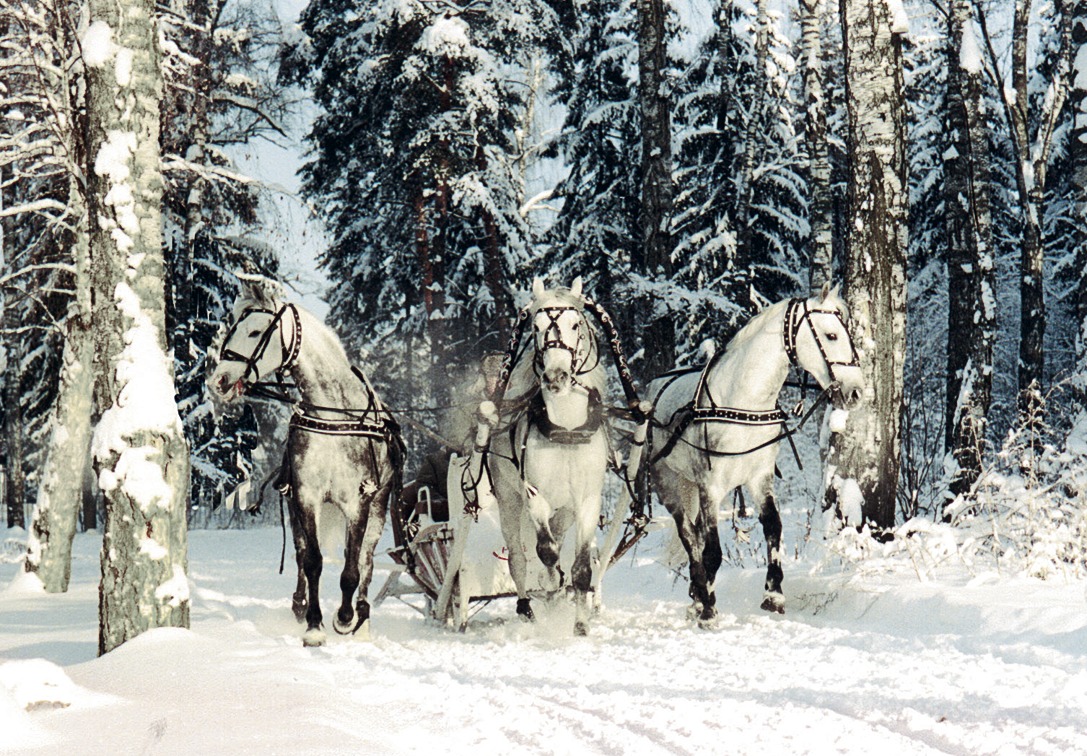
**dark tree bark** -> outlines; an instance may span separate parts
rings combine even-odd
[[[642,135],[641,174],[642,186],[639,224],[641,231],[642,249],[633,267],[649,281],[663,283],[671,279],[674,242],[671,232],[673,204],[670,100],[665,79],[666,46],[665,29],[666,6],[663,0],[637,0],[639,59],[639,95]],[[646,313],[644,333],[645,372],[649,375],[657,375],[671,368],[675,359],[675,325],[663,304],[657,301],[653,310]]]
[[[983,449],[992,391],[993,348],[995,331],[994,270],[991,248],[990,161],[982,97],[983,78],[970,0],[952,0],[948,54],[948,144],[944,164],[949,307],[947,361],[946,446],[955,463],[949,483],[951,496],[968,494],[981,471]]]
[[[809,203],[810,287],[814,293],[832,279],[833,248],[832,223],[833,206],[831,199],[829,150],[827,140],[827,129],[822,38],[822,24],[826,9],[826,0],[800,0],[802,34],[801,45],[805,106],[805,140],[808,153]]]

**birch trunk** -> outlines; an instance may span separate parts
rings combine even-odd
[[[822,41],[822,20],[826,11],[826,0],[800,0],[801,24],[801,51],[806,118],[805,130],[809,172],[809,231],[810,259],[809,281],[812,292],[818,292],[824,284],[831,280],[833,267],[831,177],[828,146]]]
[[[53,421],[53,428],[28,539],[28,551],[24,564],[25,571],[37,574],[47,592],[64,592],[68,589],[71,567],[71,547],[83,501],[84,472],[88,466],[92,424],[94,376],[94,350],[91,331],[90,259],[86,233],[76,233],[74,242],[76,296],[69,310],[60,380]],[[82,188],[73,178],[69,204],[73,215],[81,227],[85,227],[85,204],[82,199]]]
[[[969,494],[981,471],[983,449],[992,390],[993,349],[995,332],[994,269],[991,250],[990,161],[983,106],[982,71],[974,26],[971,0],[952,0],[948,56],[948,105],[949,143],[944,162],[949,311],[948,316],[946,443],[953,462],[949,485],[952,496]]]
[[[642,244],[640,265],[635,268],[648,280],[662,283],[671,280],[674,243],[671,231],[673,204],[670,100],[665,79],[666,46],[665,31],[666,6],[663,0],[637,0],[637,15],[639,58],[639,96],[642,134],[640,231]],[[645,368],[648,375],[657,375],[671,368],[675,359],[675,330],[669,312],[647,312],[644,333]]]
[[[73,233],[69,234],[74,272],[74,297],[68,311],[58,391],[52,419],[52,431],[41,475],[36,505],[31,522],[24,570],[38,575],[46,592],[65,592],[69,585],[71,566],[71,547],[83,501],[85,475],[88,470],[93,408],[94,352],[91,331],[90,251],[87,230],[86,184],[82,179],[86,153],[85,137],[78,114],[84,104],[72,77],[83,75],[81,66],[68,65],[42,72],[42,80],[52,91],[59,121],[52,131],[63,148],[69,179],[68,183],[67,214]],[[74,51],[76,46],[70,36],[68,19],[59,19],[54,31],[57,50]]]
[[[130,0],[122,5],[106,0],[89,2],[91,28],[109,28],[112,44],[88,63],[89,162],[95,179],[91,199],[91,246],[96,293],[95,346],[103,360],[98,394],[106,407],[94,434],[93,451],[99,486],[104,492],[106,515],[101,561],[99,653],[103,654],[150,628],[189,626],[189,597],[186,573],[186,509],[189,471],[188,452],[174,398],[172,361],[166,354],[161,213],[162,184],[159,150],[159,112],[162,84],[154,5],[150,0]]]
[[[866,383],[864,403],[851,412],[846,428],[832,443],[830,457],[838,492],[852,479],[863,496],[862,514],[865,521],[885,530],[894,526],[899,465],[905,346],[907,197],[902,50],[905,19],[894,17],[886,0],[842,0],[841,8],[846,67],[850,169],[849,210],[846,241],[845,294],[851,317],[850,328]]]

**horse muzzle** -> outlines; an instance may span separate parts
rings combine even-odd
[[[837,382],[832,388],[831,395],[832,402],[836,408],[850,410],[859,406],[863,400],[863,389],[859,386],[844,386]]]
[[[245,391],[245,385],[241,377],[232,380],[230,376],[224,373],[215,380],[213,385],[220,398],[224,401],[229,402],[235,401],[244,395]]]
[[[564,395],[570,391],[572,383],[570,372],[564,369],[552,368],[544,372],[542,378],[542,384],[543,388],[553,395],[558,396]]]

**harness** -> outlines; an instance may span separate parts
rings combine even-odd
[[[791,366],[800,367],[796,347],[797,336],[802,325],[807,322],[832,381],[794,428],[790,428],[787,423],[789,415],[779,407],[768,410],[749,410],[718,405],[711,392],[707,383],[709,373],[722,357],[723,351],[716,353],[701,371],[695,393],[691,401],[681,407],[665,423],[652,419],[649,430],[650,438],[654,428],[675,426],[662,448],[649,458],[649,467],[670,455],[678,443],[682,442],[706,455],[708,466],[712,457],[744,456],[786,439],[789,443],[799,467],[803,468],[792,436],[804,425],[814,412],[840,384],[835,373],[834,367],[853,367],[859,364],[858,354],[850,340],[851,358],[848,362],[830,360],[821,337],[811,321],[812,314],[834,315],[844,327],[840,313],[833,309],[811,309],[806,299],[795,298],[789,301],[784,318],[783,345]],[[780,432],[769,440],[740,451],[723,451],[710,447],[706,427],[711,423],[719,423],[757,427],[780,426]],[[693,373],[697,368],[669,372],[661,376],[670,378],[657,392],[653,400],[654,407],[666,390],[679,378]],[[693,423],[704,423],[704,443],[700,445],[686,439],[683,435]],[[646,441],[652,448],[651,440]]]

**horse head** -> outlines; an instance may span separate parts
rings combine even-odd
[[[568,394],[581,376],[596,367],[589,364],[594,352],[594,335],[585,316],[581,277],[574,279],[569,289],[547,290],[540,279],[534,279],[532,290],[533,299],[529,306],[532,321],[535,352],[535,368],[543,389],[558,397]]]
[[[296,359],[300,341],[299,322],[297,312],[292,305],[283,303],[284,291],[278,283],[263,278],[238,275],[241,280],[241,290],[233,308],[232,315],[221,342],[218,364],[208,382],[214,395],[227,402],[234,401],[244,394],[248,387],[288,367]]]
[[[848,329],[848,309],[840,296],[838,287],[825,284],[820,293],[806,300],[794,300],[787,311],[784,329],[787,349],[791,360],[811,374],[823,389],[829,389],[831,400],[837,408],[852,409],[861,403],[865,386],[858,355]]]

